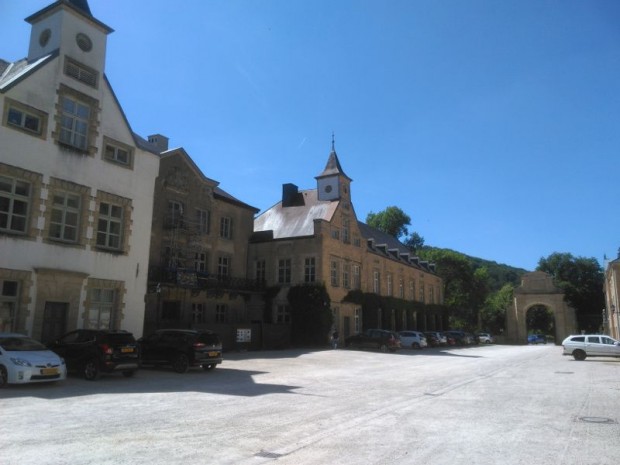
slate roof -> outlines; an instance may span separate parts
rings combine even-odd
[[[337,155],[334,148],[332,147],[326,166],[322,173],[316,177],[316,179],[336,175],[341,175],[352,181],[344,172],[341,166]]]
[[[0,93],[4,92],[43,65],[58,55],[58,51],[57,51],[29,63],[25,58],[12,63],[0,60]]]
[[[296,202],[293,206],[283,207],[282,202],[278,203],[264,212],[255,219],[253,240],[257,242],[268,240],[307,237],[314,235],[314,220],[321,220],[330,221],[339,205],[339,201],[318,201],[316,188],[300,191]],[[409,249],[394,237],[359,221],[358,225],[363,239],[366,243],[370,252],[396,260],[401,261],[405,264],[419,268],[435,274],[434,266],[415,258]]]
[[[274,239],[312,236],[314,233],[314,220],[321,220],[330,221],[339,203],[338,201],[319,201],[317,198],[317,189],[299,191],[299,198],[302,201],[296,202],[295,206],[283,207],[281,202],[280,202],[261,214],[255,219],[254,226],[255,232],[272,230]]]

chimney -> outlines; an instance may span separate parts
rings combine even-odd
[[[168,145],[169,141],[169,138],[160,134],[154,134],[156,135],[152,135],[148,136],[148,142],[154,145],[157,149],[159,153],[161,153],[167,151],[169,147]]]
[[[283,184],[282,191],[282,207],[287,207],[294,206],[298,204],[298,186],[291,183],[286,183],[288,184]]]

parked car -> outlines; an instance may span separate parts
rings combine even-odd
[[[437,331],[428,331],[424,333],[427,339],[429,346],[434,347],[440,346],[444,346],[448,345],[447,336],[441,332]]]
[[[147,337],[138,340],[141,350],[142,363],[146,365],[170,365],[177,373],[186,373],[190,367],[202,367],[205,371],[215,369],[223,360],[222,343],[218,334],[207,330],[200,330],[165,329],[159,330]]]
[[[24,335],[15,333],[0,333],[0,387],[10,384],[19,384],[43,382],[60,381],[66,379],[66,366],[64,360],[46,347],[42,343]]]
[[[531,334],[533,335],[528,335],[528,344],[545,344],[547,343],[547,339],[545,335],[537,334]]]
[[[350,348],[369,348],[378,349],[384,352],[388,351],[393,352],[401,348],[400,340],[397,334],[391,331],[379,329],[369,329],[364,332],[349,337],[345,339],[345,347]]]
[[[423,332],[415,331],[411,331],[399,331],[398,335],[400,339],[401,347],[407,348],[422,349],[428,347],[427,339]]]
[[[585,360],[586,356],[607,357],[620,357],[620,342],[606,335],[571,335],[564,339],[562,343],[563,349],[563,355],[572,355],[575,360]]]
[[[57,340],[49,344],[49,348],[65,359],[69,371],[75,371],[81,373],[86,380],[92,381],[98,379],[101,373],[121,372],[125,377],[132,377],[139,368],[139,347],[131,332],[124,331],[81,329],[67,333]]]
[[[479,343],[486,344],[490,344],[494,343],[494,339],[492,335],[489,333],[478,332],[480,333],[476,333],[476,336],[479,342]]]
[[[466,344],[469,345],[475,345],[479,344],[479,339],[477,338],[475,334],[469,332],[465,332]]]
[[[454,345],[462,346],[466,345],[470,345],[472,341],[471,340],[466,334],[465,332],[458,330],[450,330],[445,332],[447,336],[451,337],[454,341]]]

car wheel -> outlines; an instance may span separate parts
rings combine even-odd
[[[379,350],[384,353],[388,351],[388,348],[386,344],[382,344],[379,346]]]
[[[174,370],[175,371],[182,374],[187,372],[189,368],[189,360],[186,354],[179,354],[175,360],[174,361],[172,366]]]
[[[204,364],[206,365],[202,365],[202,367],[204,371],[210,371],[215,369],[216,368],[216,364]]]
[[[127,371],[123,371],[122,374],[124,377],[129,378],[134,376],[136,372],[136,370],[125,370]]]
[[[582,350],[576,350],[573,352],[573,356],[575,360],[582,361],[586,359],[586,353]]]
[[[3,366],[0,365],[0,388],[3,387],[5,387],[8,383],[8,374],[7,369]]]
[[[97,360],[92,358],[91,360],[87,361],[84,367],[83,373],[86,380],[90,381],[94,381],[98,379],[100,375],[100,372]]]
[[[416,342],[415,342],[413,343],[412,344],[412,348],[415,349],[421,349],[420,344]]]

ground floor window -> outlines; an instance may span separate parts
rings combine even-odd
[[[289,323],[290,321],[290,310],[289,305],[285,304],[278,304],[276,310],[276,317],[275,319],[276,323]]]
[[[228,321],[228,315],[229,311],[228,306],[227,304],[216,304],[216,314],[215,312],[216,323],[227,323]]]
[[[197,324],[205,323],[205,308],[204,304],[200,303],[193,303],[192,306],[192,323]]]
[[[110,289],[92,288],[90,291],[90,302],[87,310],[86,327],[88,329],[113,329],[113,317],[115,301],[115,289]]]

